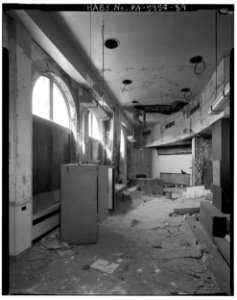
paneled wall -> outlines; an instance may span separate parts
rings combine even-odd
[[[40,193],[51,192],[49,191],[60,189],[60,165],[67,163],[74,163],[78,162],[78,156],[76,152],[76,142],[73,135],[70,130],[61,126],[48,121],[34,115],[33,120],[33,196]]]

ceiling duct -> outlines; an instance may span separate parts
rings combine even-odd
[[[98,101],[92,93],[91,94],[87,94],[79,95],[79,99],[80,103],[94,114],[97,118],[108,119],[110,118],[110,116],[106,110],[100,105]]]
[[[227,106],[229,103],[230,88],[230,84],[228,83],[225,87],[223,91],[219,95],[212,104],[209,110],[209,114],[218,114],[224,110]]]

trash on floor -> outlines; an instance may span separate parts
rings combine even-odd
[[[100,270],[107,273],[111,274],[118,268],[119,264],[113,263],[111,263],[108,261],[100,259],[99,259],[93,263],[90,267],[96,269]]]
[[[84,265],[82,269],[85,270],[89,270],[90,268],[90,266],[88,265]]]
[[[140,221],[136,219],[133,219],[131,222],[131,227],[135,226],[140,223]]]
[[[65,257],[71,257],[75,255],[76,253],[76,252],[70,249],[64,249],[62,250],[57,250],[58,253],[60,257],[64,258]]]
[[[144,271],[140,268],[136,270],[138,271],[136,272],[140,272]]]
[[[158,243],[153,245],[152,244],[152,248],[163,248],[161,244]]]
[[[45,239],[41,241],[43,242],[42,243],[44,247],[50,250],[51,249],[67,248],[69,247],[68,243],[64,242],[65,241],[60,241],[56,239]]]

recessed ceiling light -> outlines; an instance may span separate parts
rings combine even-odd
[[[185,92],[185,93],[190,91],[190,89],[188,88],[183,88],[179,91],[184,92]]]
[[[203,58],[202,56],[195,56],[190,59],[190,63],[195,64],[202,62]]]
[[[121,82],[125,85],[130,85],[132,82],[132,80],[128,79],[126,79]]]
[[[120,43],[117,39],[111,38],[112,39],[107,39],[105,42],[105,46],[110,49],[114,49],[118,47]]]
[[[139,103],[139,101],[135,100],[133,100],[132,103],[135,104]]]

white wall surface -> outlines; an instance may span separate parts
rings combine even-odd
[[[160,178],[160,173],[181,173],[181,169],[185,172],[189,174],[191,174],[192,159],[192,155],[190,154],[169,155],[157,155],[157,151],[156,150],[152,150],[152,164],[151,168],[152,178]]]

